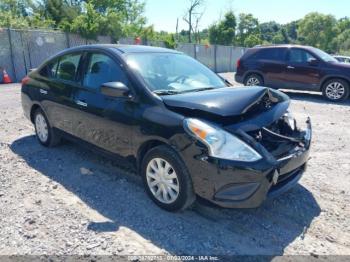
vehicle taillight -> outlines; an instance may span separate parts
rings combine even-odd
[[[237,61],[236,67],[239,68],[241,63],[241,60],[239,58]]]
[[[22,80],[22,82],[21,80],[22,85],[26,85],[29,81],[31,79],[27,76],[25,76]]]

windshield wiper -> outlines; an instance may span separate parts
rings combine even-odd
[[[163,89],[165,90],[155,90],[152,92],[158,95],[170,95],[179,94],[180,92],[176,90],[169,90]]]
[[[182,91],[182,93],[194,92],[198,92],[203,91],[215,89],[214,87],[204,87],[206,88],[201,88],[193,89]]]

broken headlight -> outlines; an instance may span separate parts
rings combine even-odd
[[[262,159],[261,155],[252,148],[247,144],[235,136],[218,127],[205,122],[198,119],[190,118],[184,119],[184,128],[189,134],[205,144],[208,148],[210,156],[219,158],[224,159],[240,161],[247,162],[252,162]]]
[[[288,111],[283,115],[284,122],[285,121],[291,129],[293,131],[295,131],[296,127],[296,121],[293,115]]]

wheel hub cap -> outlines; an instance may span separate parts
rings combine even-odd
[[[36,116],[35,123],[37,135],[41,142],[46,142],[48,138],[48,127],[45,119],[43,115],[41,114],[39,114]]]
[[[343,85],[339,82],[331,82],[326,88],[326,93],[327,97],[333,100],[336,100],[341,99],[345,92],[345,89]]]
[[[259,83],[261,82],[257,79],[258,78],[252,77],[248,79],[247,84],[249,86],[253,86],[261,84]]]
[[[163,203],[168,204],[173,203],[178,198],[179,192],[179,183],[177,175],[173,167],[165,160],[161,158],[153,158],[148,164],[146,172],[147,183],[150,190],[156,199]]]

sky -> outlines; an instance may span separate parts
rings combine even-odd
[[[242,13],[251,13],[262,22],[275,21],[279,23],[287,23],[291,21],[299,19],[311,12],[318,12],[326,14],[332,14],[337,18],[341,18],[346,16],[350,17],[350,0],[205,0],[205,12],[202,19],[201,28],[206,28],[213,23],[221,18],[225,13],[231,9],[237,14]],[[146,0],[146,16],[148,20],[148,24],[153,24],[157,31],[163,30],[170,32],[175,32],[176,28],[176,21],[179,17],[179,31],[187,28],[185,23],[182,18],[188,5],[189,0]]]

